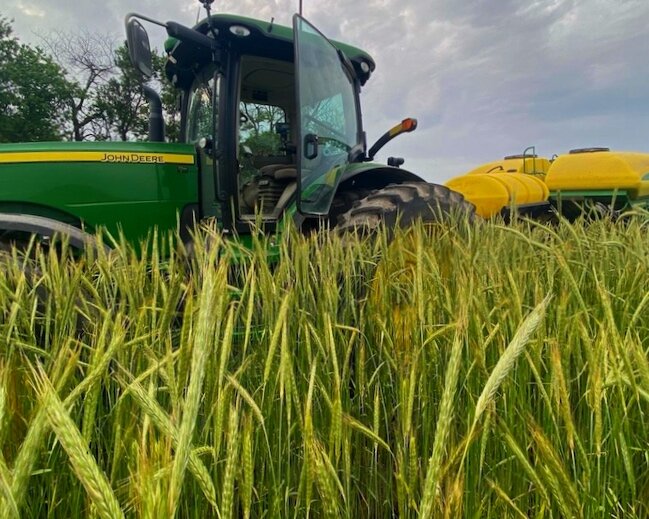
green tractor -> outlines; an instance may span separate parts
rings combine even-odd
[[[304,232],[325,227],[342,230],[407,223],[415,219],[436,220],[453,211],[472,215],[474,208],[462,196],[445,187],[424,182],[421,177],[400,167],[404,160],[391,157],[387,165],[372,162],[378,150],[392,138],[416,128],[416,119],[405,119],[368,148],[362,122],[359,93],[376,66],[369,54],[350,45],[330,41],[300,15],[294,15],[292,28],[239,16],[209,13],[210,0],[202,0],[208,17],[191,29],[174,22],[163,23],[132,13],[125,18],[130,60],[147,80],[153,75],[148,35],[139,19],[164,27],[169,37],[166,43],[166,76],[181,93],[181,142],[166,143],[159,95],[145,84],[151,110],[148,142],[77,142],[7,144],[0,147],[0,248],[36,237],[44,243],[54,235],[64,235],[73,247],[81,249],[94,242],[93,234],[102,229],[115,236],[120,233],[135,246],[156,227],[160,235],[173,230],[186,243],[196,222],[214,219],[222,233],[243,239],[260,226],[265,233],[280,233],[290,219]]]

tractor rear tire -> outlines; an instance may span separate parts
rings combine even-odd
[[[383,225],[389,231],[397,227],[406,228],[420,220],[424,223],[443,223],[459,217],[471,222],[475,217],[475,207],[464,199],[462,195],[443,186],[422,182],[407,182],[399,184],[391,184],[383,188],[374,190],[364,198],[355,202],[352,208],[338,217],[337,231],[341,234],[356,232],[363,234],[372,233]]]

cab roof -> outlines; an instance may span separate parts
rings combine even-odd
[[[264,56],[293,62],[293,28],[276,24],[270,21],[264,21],[231,14],[216,14],[211,16],[212,24],[216,28],[219,41],[231,42],[237,45],[239,52]],[[182,88],[191,85],[197,71],[210,61],[211,55],[207,49],[197,47],[191,43],[180,41],[175,38],[168,38],[165,43],[165,48],[168,58],[165,70],[168,77],[174,84]],[[331,40],[332,44],[347,56],[353,65],[362,85],[366,82],[376,66],[372,57],[362,49],[340,42]],[[250,30],[250,35],[244,38],[237,36],[230,31],[231,26],[242,26]],[[203,34],[211,35],[207,18],[197,24],[194,29]]]

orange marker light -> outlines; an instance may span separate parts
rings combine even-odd
[[[381,148],[388,142],[400,134],[414,131],[417,127],[417,120],[413,118],[406,118],[380,137],[368,151],[367,154],[368,159],[372,159]]]
[[[402,131],[405,132],[409,132],[415,130],[417,126],[417,120],[413,118],[405,118],[401,123]]]

